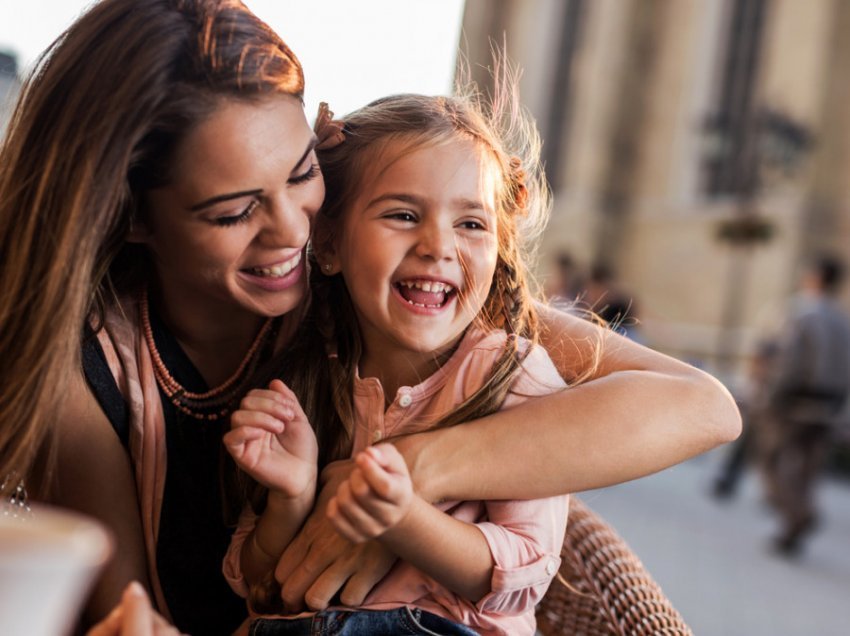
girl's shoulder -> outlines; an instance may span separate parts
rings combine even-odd
[[[511,391],[532,395],[541,395],[548,394],[566,387],[565,383],[558,372],[548,353],[543,347],[519,336],[516,342],[522,361]],[[484,330],[470,327],[462,344],[467,349],[466,358],[467,363],[491,369],[502,354],[508,344],[509,335],[502,329]]]

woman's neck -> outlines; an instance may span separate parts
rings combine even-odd
[[[240,365],[266,319],[246,311],[235,309],[231,305],[216,307],[203,307],[182,301],[173,302],[167,295],[152,291],[150,296],[151,310],[156,313],[177,341],[210,388],[218,386],[229,378]]]

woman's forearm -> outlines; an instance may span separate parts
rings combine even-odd
[[[740,433],[740,415],[730,395],[714,378],[692,367],[586,323],[574,324],[558,315],[554,320],[563,322],[542,339],[557,367],[566,378],[583,374],[601,337],[603,354],[589,381],[554,395],[538,398],[473,422],[400,440],[397,445],[406,458],[418,491],[428,500],[537,498],[601,487],[633,479],[661,470],[731,440]]]

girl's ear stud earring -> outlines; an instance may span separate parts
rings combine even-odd
[[[326,272],[330,272],[332,267],[333,266],[329,263],[325,263],[323,267]]]

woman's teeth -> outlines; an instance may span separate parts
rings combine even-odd
[[[300,252],[297,256],[284,263],[272,267],[262,268],[252,268],[252,273],[259,276],[278,278],[285,276],[300,264],[301,258]]]

